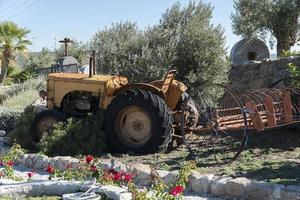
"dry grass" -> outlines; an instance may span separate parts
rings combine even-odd
[[[9,86],[0,87],[0,104],[12,97],[16,96],[20,93],[25,92],[28,90],[39,90],[44,87],[45,87],[45,77],[39,76],[41,77],[39,77],[35,79],[31,79],[21,84],[16,84]]]

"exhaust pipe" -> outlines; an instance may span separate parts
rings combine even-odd
[[[97,74],[96,73],[96,69],[95,60],[95,50],[93,50],[93,55],[92,53],[93,61],[93,75]]]
[[[93,59],[94,58],[90,57],[89,62],[89,78],[93,77],[92,76],[92,71],[93,63]]]

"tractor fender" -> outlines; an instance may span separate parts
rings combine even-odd
[[[182,95],[186,92],[187,88],[187,86],[183,83],[179,81],[175,80],[173,80],[165,96],[165,100],[167,104],[171,110],[175,110],[182,97]],[[158,80],[150,83],[152,85],[158,88],[160,88],[163,86],[164,82],[163,80]]]
[[[151,84],[145,83],[130,83],[132,84],[128,84],[122,87],[118,90],[115,92],[114,96],[118,96],[117,95],[126,91],[130,89],[142,89],[148,91],[150,91],[164,99],[166,98],[165,94],[162,93],[160,89],[160,88],[157,87]]]

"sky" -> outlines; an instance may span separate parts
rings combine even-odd
[[[33,45],[29,49],[32,51],[39,51],[44,47],[51,49],[58,47],[57,41],[67,37],[85,42],[89,40],[96,32],[108,27],[115,22],[127,21],[136,22],[141,29],[158,23],[163,13],[174,4],[177,0],[0,0],[0,21],[8,20],[14,22],[20,26],[31,30],[29,39],[33,41]],[[202,0],[209,3],[214,7],[212,23],[216,25],[220,24],[224,28],[228,50],[230,52],[231,47],[241,38],[233,34],[232,30],[230,17],[232,12],[234,12],[233,4],[233,0]],[[188,4],[190,0],[178,0],[182,5]]]

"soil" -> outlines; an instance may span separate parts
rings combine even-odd
[[[229,175],[234,177],[241,176],[248,177],[248,178],[287,185],[294,184],[300,184],[300,131],[295,128],[293,129],[285,127],[285,128],[257,133],[248,133],[248,139],[246,147],[236,160],[230,163],[214,160],[214,154],[210,152],[208,153],[205,146],[202,147],[202,153],[196,158],[197,166],[196,170],[202,173],[212,173],[218,175]],[[121,161],[124,163],[142,163],[151,165],[153,169],[168,170],[178,170],[185,162],[185,161],[193,159],[185,147],[181,145],[181,147],[170,151],[166,153],[160,153],[145,155],[137,155],[125,154],[115,155],[107,154],[102,157],[110,157]]]

